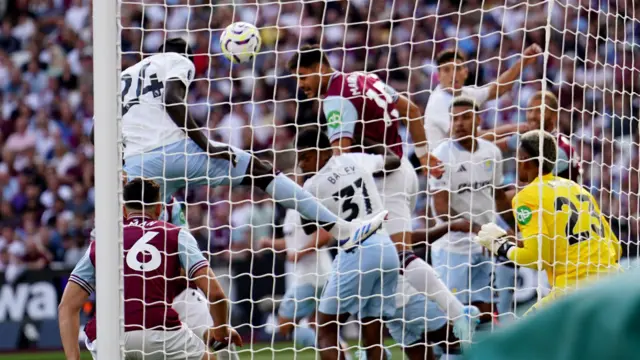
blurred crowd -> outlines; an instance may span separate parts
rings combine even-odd
[[[559,128],[570,137],[581,157],[584,183],[598,197],[604,213],[612,215],[612,226],[624,242],[634,245],[628,253],[637,256],[639,201],[638,181],[639,155],[638,118],[640,82],[639,22],[634,18],[632,1],[558,0],[554,1],[482,0],[453,1],[421,0],[281,1],[251,0],[214,2],[199,0],[126,0],[120,8],[122,67],[126,68],[157,49],[166,37],[187,36],[193,45],[196,78],[189,94],[190,110],[199,123],[209,128],[209,137],[255,152],[285,171],[293,169],[291,144],[296,128],[325,122],[316,99],[306,99],[296,90],[296,80],[286,71],[286,61],[301,44],[320,42],[334,67],[342,71],[372,71],[399,91],[407,93],[423,109],[438,81],[434,57],[442,48],[457,47],[469,55],[469,85],[485,85],[516,61],[524,48],[535,41],[547,50],[537,66],[527,69],[512,91],[498,100],[487,103],[482,109],[483,127],[524,121],[524,110],[530,95],[543,88],[556,92],[562,106]],[[0,146],[2,150],[0,166],[0,270],[73,266],[83,253],[94,218],[93,148],[89,138],[93,113],[92,47],[111,44],[92,44],[91,0],[17,0],[0,3]],[[219,253],[218,265],[237,257],[239,263],[246,262],[257,240],[280,230],[273,227],[273,219],[280,219],[283,213],[262,195],[245,189],[201,188],[179,192],[178,199],[188,202],[187,219],[202,248]],[[220,55],[219,36],[231,21],[247,21],[260,27],[264,47],[254,63],[234,67]],[[415,215],[424,215],[424,196]]]

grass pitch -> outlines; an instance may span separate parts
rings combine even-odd
[[[249,344],[242,348],[238,349],[238,353],[241,360],[315,360],[315,350],[296,351],[292,350],[293,343],[277,343],[272,347],[268,344],[263,343]],[[12,353],[0,355],[0,360],[65,360],[64,352],[61,351],[57,352],[44,352],[22,353]],[[403,359],[402,352],[396,345],[391,350],[393,354],[393,359]],[[83,352],[80,360],[93,360],[89,352]],[[392,346],[393,341],[387,343]],[[354,355],[354,351],[350,351]]]

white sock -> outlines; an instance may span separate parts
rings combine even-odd
[[[437,303],[440,308],[448,314],[449,318],[455,319],[464,314],[464,306],[451,292],[447,287],[440,279],[436,271],[423,260],[417,257],[407,265],[404,271],[405,276],[411,285],[420,292],[425,293],[429,299]]]

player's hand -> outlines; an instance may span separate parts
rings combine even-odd
[[[526,48],[523,53],[523,58],[524,56],[523,62],[524,66],[529,66],[534,64],[537,60],[538,55],[542,54],[542,50],[539,45],[534,43]]]
[[[235,153],[230,146],[216,146],[209,143],[208,152],[209,157],[214,158],[223,159],[231,162],[234,167],[237,165],[237,158]]]
[[[482,226],[478,234],[474,239],[474,241],[488,250],[494,255],[499,256],[506,256],[509,248],[515,245],[508,241],[507,232],[494,223],[489,223]]]
[[[437,157],[430,153],[429,153],[419,158],[425,177],[430,175],[436,178],[440,178],[444,172],[444,168],[441,161]]]
[[[243,343],[242,339],[238,333],[234,329],[227,325],[222,326],[218,326],[213,329],[213,337],[216,342],[225,343],[231,343],[237,346],[241,347]]]

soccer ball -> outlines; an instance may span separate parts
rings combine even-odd
[[[235,22],[228,26],[224,31],[220,39],[220,46],[225,57],[234,63],[244,63],[252,60],[259,51],[261,46],[261,39],[259,31],[254,25],[244,22]]]

